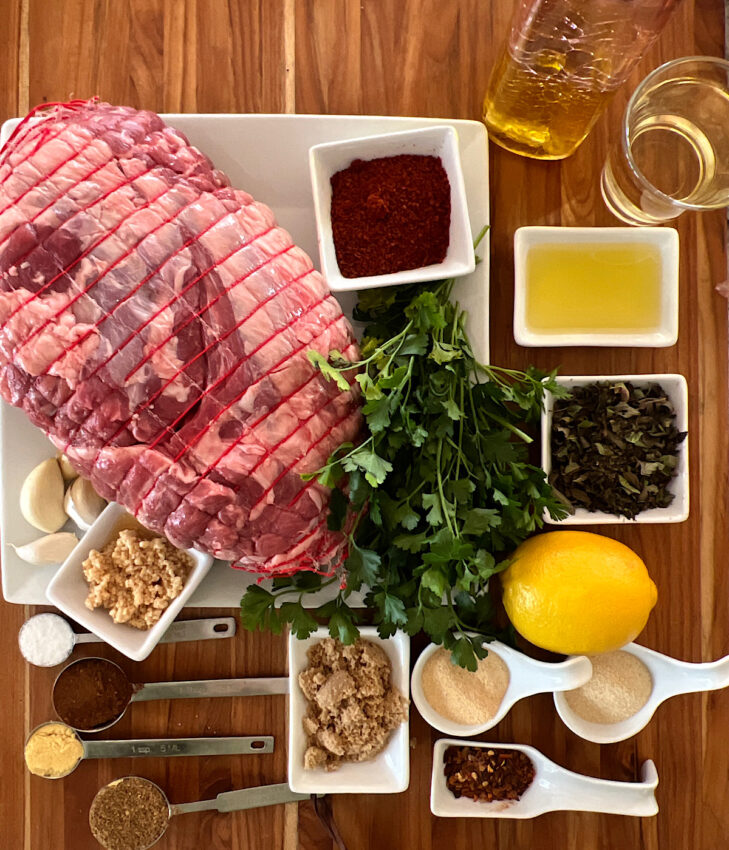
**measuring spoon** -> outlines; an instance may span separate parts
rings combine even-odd
[[[168,807],[168,818],[158,836],[149,844],[137,846],[133,850],[148,850],[164,836],[171,818],[176,815],[194,812],[209,811],[230,812],[309,799],[309,795],[293,792],[286,783],[242,789],[218,794],[217,798],[182,804],[171,804],[163,790],[155,783],[145,778],[129,776],[113,781],[100,789],[92,802],[92,810],[99,794],[107,788],[127,779],[134,779],[146,783],[160,794]],[[107,847],[97,838],[102,847]]]
[[[143,739],[89,741],[81,739],[77,731],[67,726],[83,746],[83,754],[70,770],[61,776],[47,778],[63,778],[73,772],[83,759],[93,759],[147,757],[197,756],[263,754],[272,753],[274,749],[274,736],[203,737],[199,738]],[[68,726],[57,721],[49,721],[40,725],[29,734],[26,744],[39,728],[50,725]]]
[[[431,810],[434,815],[442,817],[486,817],[523,819],[532,818],[551,811],[586,811],[646,817],[654,815],[659,811],[654,792],[658,783],[658,775],[653,761],[647,760],[641,765],[641,782],[612,781],[587,776],[570,771],[553,762],[532,746],[515,744],[489,743],[459,739],[441,739],[435,743],[431,784]],[[522,751],[531,761],[535,769],[534,779],[519,800],[484,802],[465,797],[456,798],[447,786],[444,771],[444,756],[448,746],[514,750]]]
[[[179,621],[173,622],[159,641],[161,643],[172,643],[233,637],[236,632],[236,619],[231,617]],[[19,632],[19,642],[24,629],[39,618],[43,618],[56,630],[60,644],[67,644],[69,648],[64,654],[56,657],[51,664],[34,666],[56,666],[64,662],[72,653],[76,644],[87,643],[105,643],[102,639],[91,633],[75,633],[67,619],[55,613],[49,612],[34,615],[23,624]],[[21,652],[28,663],[35,664],[22,651],[21,644]]]
[[[586,656],[577,656],[565,661],[556,663],[538,661],[499,641],[491,641],[486,644],[488,650],[497,653],[509,669],[509,683],[497,713],[487,721],[477,724],[464,724],[453,721],[436,712],[426,698],[422,684],[423,669],[429,658],[442,647],[431,643],[420,655],[414,667],[411,679],[411,695],[419,712],[430,725],[447,734],[469,737],[483,733],[500,722],[516,702],[526,697],[539,693],[574,689],[588,681],[592,674],[592,665]]]
[[[91,662],[101,663],[116,671],[129,683],[131,695],[119,714],[108,722],[89,729],[71,727],[82,732],[98,732],[109,728],[121,719],[131,702],[176,699],[250,696],[278,694],[289,694],[288,677],[269,677],[183,681],[136,684],[131,683],[122,668],[107,658],[80,658],[67,666],[58,674],[53,687],[53,704],[57,714],[65,722],[56,704],[56,694],[59,683],[71,668]]]
[[[690,663],[662,654],[635,643],[622,647],[622,651],[629,652],[639,659],[649,670],[653,683],[653,688],[647,702],[637,713],[622,721],[610,724],[603,724],[587,721],[574,712],[567,702],[564,693],[554,693],[554,700],[557,711],[566,726],[582,738],[597,743],[612,743],[624,740],[636,734],[646,726],[660,704],[667,699],[681,694],[721,689],[729,686],[729,655],[714,662]]]

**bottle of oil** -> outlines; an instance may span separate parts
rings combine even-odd
[[[522,0],[515,13],[509,36],[491,76],[484,103],[483,117],[492,141],[513,152],[541,159],[562,159],[572,154],[587,135],[615,91],[625,80],[643,53],[655,40],[680,0]]]

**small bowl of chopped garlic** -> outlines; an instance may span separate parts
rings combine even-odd
[[[47,589],[48,600],[64,613],[132,660],[141,661],[149,655],[212,566],[213,557],[192,549],[178,550],[168,540],[145,529],[119,504],[111,503],[91,526],[57,572]]]

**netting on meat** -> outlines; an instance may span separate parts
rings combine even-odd
[[[336,445],[356,438],[362,423],[357,392],[341,393],[311,366],[306,351],[338,349],[351,358],[358,356],[352,329],[308,257],[276,223],[270,209],[230,184],[205,156],[154,113],[77,100],[45,109],[38,120],[23,121],[0,154],[0,391],[6,400],[23,409],[106,498],[120,502],[144,524],[182,547],[195,546],[253,572],[282,574],[300,569],[333,570],[344,555],[344,536],[327,528],[328,489],[300,476],[321,466]]]

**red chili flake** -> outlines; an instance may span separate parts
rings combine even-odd
[[[535,771],[532,761],[522,752],[518,750],[451,746],[446,749],[444,759],[444,770],[447,788],[458,798],[465,796],[477,801],[489,802],[498,801],[517,801],[534,780]]]
[[[400,155],[369,160],[355,160],[345,169],[334,174],[331,179],[332,192],[331,215],[334,245],[340,272],[345,278],[351,278],[393,273],[439,263],[444,260],[448,249],[450,225],[450,186],[446,172],[439,157],[422,155]]]

